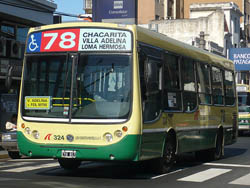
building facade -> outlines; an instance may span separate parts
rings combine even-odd
[[[241,38],[245,44],[245,46],[248,46],[250,42],[250,5],[250,1],[248,0],[219,0],[221,1],[215,0],[185,0],[184,3],[184,18],[186,18],[186,19],[190,18],[190,6],[191,4],[204,3],[216,3],[214,4],[221,2],[221,3],[230,2],[228,3],[232,2],[236,4],[239,7],[240,11],[241,12],[245,15],[240,18],[240,27],[242,32],[241,33]]]
[[[138,4],[136,4],[137,19],[136,23],[139,24],[146,24],[154,20],[175,19],[179,19],[184,18],[184,0],[136,0],[138,1],[133,1]],[[92,14],[92,0],[83,0],[84,4],[84,9],[86,14]],[[111,1],[116,1],[114,0],[108,0]],[[122,0],[117,0],[120,1],[124,1]]]
[[[179,41],[184,42],[197,47],[200,47],[214,53],[227,57],[229,49],[236,46],[236,47],[240,46],[240,41],[239,20],[242,15],[239,9],[236,4],[232,3],[218,3],[216,4],[213,3],[209,4],[192,4],[190,8],[191,10],[191,19],[185,19],[167,20],[153,21],[149,24],[142,24],[142,26],[155,30]],[[200,46],[201,40],[205,45]]]
[[[208,16],[217,10],[222,10],[224,14],[225,21],[224,30],[224,35],[230,35],[230,41],[228,40],[224,40],[225,44],[219,43],[221,42],[218,43],[221,47],[225,47],[226,49],[233,48],[231,47],[238,48],[242,46],[240,38],[241,34],[240,25],[240,19],[243,15],[240,10],[236,3],[232,3],[234,2],[230,2],[228,3],[203,3],[191,4],[190,7],[190,19],[198,18],[202,17],[206,17]],[[212,35],[214,34],[212,33],[207,33]]]
[[[52,1],[44,0],[5,0],[0,2],[0,102],[0,132],[5,130],[5,122],[8,121],[13,114],[17,113],[18,99],[20,84],[23,57],[27,33],[29,28],[46,24],[53,24],[53,14],[57,6]]]

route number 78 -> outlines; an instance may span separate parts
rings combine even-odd
[[[45,32],[43,35],[43,39],[45,43],[44,44],[44,51],[61,51],[65,49],[66,50],[71,50],[71,49],[76,47],[76,42],[78,41],[77,36],[75,32],[63,32],[57,31],[59,32]]]

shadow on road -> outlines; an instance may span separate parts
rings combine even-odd
[[[147,167],[144,163],[126,163],[92,162],[83,162],[79,169],[73,170],[71,171],[60,168],[47,170],[48,171],[39,172],[39,175],[53,176],[62,177],[75,177],[96,178],[120,179],[150,179],[161,174],[153,174]],[[185,154],[187,155],[178,156],[176,163],[168,174],[171,174],[189,167],[196,166],[201,164],[201,162],[197,162],[193,154]]]
[[[75,177],[96,178],[119,179],[152,179],[152,177],[160,175],[161,174],[153,174],[145,167],[145,163],[125,163],[93,162],[83,162],[79,169],[70,171],[59,168],[50,169],[46,171],[39,172],[38,174],[47,176],[68,177]],[[198,166],[203,163],[197,160],[194,153],[186,153],[177,157],[176,163],[168,174],[170,174],[192,167]],[[217,162],[221,163],[225,159],[229,159],[238,156],[242,155],[247,152],[247,149],[235,148],[225,148],[225,154],[223,159],[213,162]]]
[[[247,149],[239,148],[225,148],[224,155],[224,159],[225,159],[238,156],[243,154],[247,152],[248,151]]]

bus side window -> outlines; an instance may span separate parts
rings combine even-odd
[[[161,109],[161,102],[160,81],[161,61],[162,60],[155,58],[147,57],[147,55],[141,52],[139,55],[140,76],[141,94],[143,109],[143,118],[144,122],[147,122],[155,120],[160,115]]]
[[[234,76],[233,72],[229,71],[226,70],[224,76],[226,77],[224,77],[225,93],[225,104],[228,105],[234,105],[235,103],[235,92],[234,88],[235,88]]]
[[[163,77],[164,75],[163,82],[163,105],[165,110],[172,111],[181,111],[182,109],[182,99],[181,95],[180,78],[179,60],[177,56],[171,54],[165,53],[163,69]]]
[[[195,109],[197,106],[197,99],[195,75],[195,65],[192,59],[184,58],[183,57],[181,64],[182,81],[183,85],[183,99],[184,111],[188,111],[187,112],[195,110]]]
[[[224,96],[223,87],[223,81],[222,70],[220,70],[220,69],[216,67],[212,67],[212,85],[213,99],[213,103],[216,105],[222,105],[224,104],[223,100]]]
[[[211,91],[210,74],[210,66],[206,64],[202,63],[198,63],[197,66],[197,84],[199,96],[199,103],[202,104],[211,104]]]
[[[160,71],[159,67],[160,63],[158,60],[150,59],[149,57],[148,62],[147,60],[145,64],[145,68],[146,88],[146,98],[145,103],[144,120],[147,121],[151,121],[156,119],[160,113],[161,109],[161,94],[159,88],[159,84]]]

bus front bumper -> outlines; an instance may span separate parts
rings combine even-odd
[[[75,158],[81,160],[107,160],[130,161],[139,161],[139,153],[141,135],[129,135],[123,138],[120,142],[113,144],[105,146],[97,146],[69,144],[43,144],[35,143],[27,139],[23,134],[24,133],[17,131],[18,139],[18,145],[20,152],[24,155],[32,157],[41,157],[64,158]],[[75,152],[74,157],[70,156],[64,156],[63,153],[65,151],[69,153],[73,150]]]
[[[239,118],[239,121],[238,126],[240,131],[249,131],[250,129],[250,119],[243,119]]]

